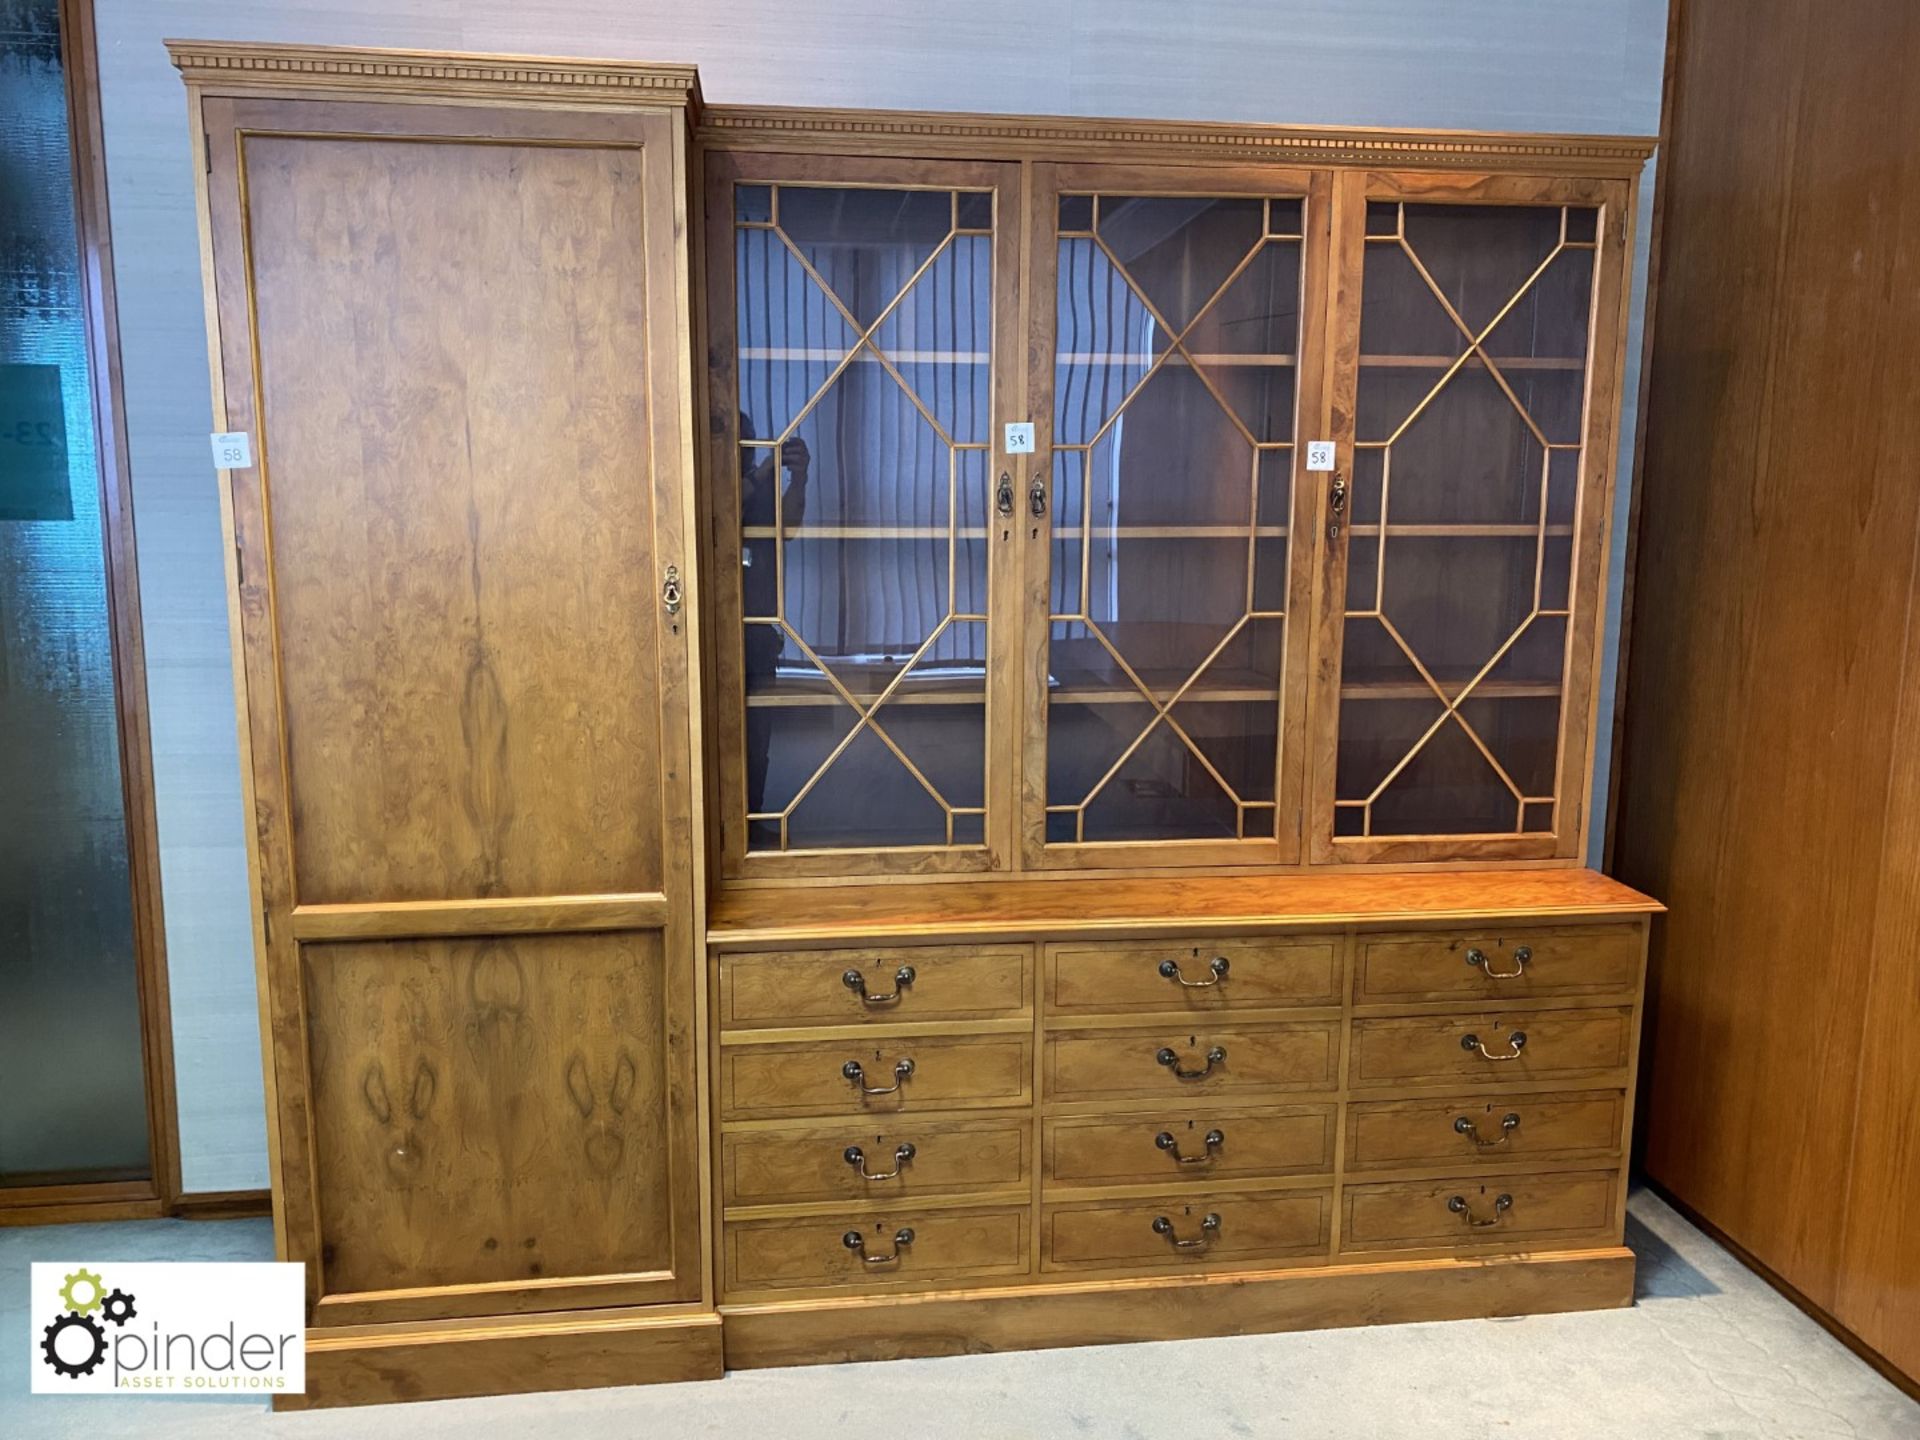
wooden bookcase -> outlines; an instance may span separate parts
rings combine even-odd
[[[1646,919],[1658,904],[1581,867],[1634,195],[1648,141],[704,107],[689,67],[177,43],[199,137],[217,419],[254,436],[255,467],[226,474],[280,1249],[310,1273],[310,1404],[702,1376],[739,1366],[1629,1303],[1633,1260],[1621,1242]]]

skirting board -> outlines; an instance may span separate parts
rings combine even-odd
[[[900,1296],[869,1295],[722,1307],[728,1369],[998,1352],[1008,1350],[1132,1342],[1627,1307],[1633,1301],[1634,1255],[1628,1248],[1611,1248],[1471,1260],[1435,1260],[1342,1265],[1318,1269],[1195,1277],[1181,1276]]]
[[[720,1378],[723,1372],[721,1317],[710,1311],[665,1316],[634,1309],[548,1314],[507,1319],[307,1330],[305,1394],[275,1398],[274,1409],[285,1410]]]

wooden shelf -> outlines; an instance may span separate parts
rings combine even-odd
[[[1359,360],[1361,368],[1447,369],[1458,363],[1461,357],[1457,355],[1362,355]],[[1584,371],[1588,360],[1580,357],[1508,357],[1494,356],[1491,361],[1500,371],[1521,370]],[[1476,357],[1474,367],[1481,368]]]
[[[1189,352],[1193,362],[1203,366],[1226,367],[1290,368],[1297,364],[1296,356],[1276,354],[1210,352]],[[1056,352],[1055,365],[1079,367],[1110,365],[1135,366],[1143,369],[1153,364],[1159,355],[1146,356],[1125,352]],[[1176,354],[1166,360],[1167,365],[1186,367],[1188,357]]]
[[[1437,700],[1433,689],[1420,680],[1406,681],[1343,681],[1340,691],[1342,699],[1366,701],[1404,700]],[[1484,680],[1475,687],[1468,699],[1557,698],[1562,692],[1557,683]],[[1456,695],[1473,678],[1436,676],[1438,683],[1451,696]]]
[[[849,355],[844,347],[766,346],[762,347],[743,347],[736,353],[739,361],[818,362],[836,366]],[[977,351],[911,349],[895,351],[882,346],[880,351],[894,364],[925,364],[988,365],[992,361],[989,352]],[[881,356],[864,345],[852,357],[854,363],[878,364]]]
[[[784,527],[785,540],[943,540],[950,534],[946,526],[860,526],[804,524]],[[1248,526],[1119,525],[1095,525],[1095,538],[1201,540],[1224,539],[1245,541],[1250,533]],[[774,526],[744,526],[741,533],[745,540],[765,540],[774,538],[776,531]],[[1256,538],[1283,538],[1290,532],[1287,526],[1257,526],[1250,531]],[[951,532],[959,539],[983,539],[990,533],[985,527],[963,526]],[[1054,538],[1079,540],[1084,532],[1079,526],[1053,529]],[[1534,532],[1529,527],[1512,527],[1530,534]]]
[[[1507,524],[1441,523],[1437,524],[1390,524],[1384,528],[1388,538],[1533,538],[1541,533],[1541,527],[1530,523]],[[1378,537],[1383,528],[1377,524],[1354,524],[1348,532],[1354,536]],[[1546,525],[1545,534],[1549,537],[1570,537],[1573,533],[1573,525]]]

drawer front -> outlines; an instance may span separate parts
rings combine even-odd
[[[1604,1075],[1624,1069],[1629,1057],[1632,1012],[1625,1008],[1500,1013],[1491,1011],[1441,1016],[1362,1018],[1354,1020],[1350,1081],[1355,1085],[1460,1081],[1476,1084],[1504,1084],[1533,1079]]]
[[[1201,1013],[1227,1010],[1338,1003],[1339,977],[1337,941],[1322,936],[1284,939],[1053,944],[1044,950],[1048,1015],[1147,1013]]]
[[[1510,1096],[1358,1102],[1349,1107],[1347,1161],[1349,1168],[1376,1168],[1430,1164],[1505,1163],[1528,1160],[1598,1158],[1619,1154],[1625,1108],[1623,1091],[1574,1094],[1527,1094]]]
[[[936,948],[918,947],[725,954],[720,957],[719,1003],[723,1030],[959,1019],[1016,1017],[1031,1013],[1032,949],[1024,946]]]
[[[1053,1034],[1046,1038],[1046,1096],[1049,1102],[1143,1098],[1164,1100],[1183,1095],[1221,1095],[1260,1090],[1308,1090],[1332,1088],[1337,1078],[1339,1021],[1326,1021],[1211,1027],[1189,1031],[1171,1027],[1118,1032]]]
[[[720,1052],[722,1111],[727,1120],[811,1115],[886,1114],[934,1109],[1012,1107],[1031,1103],[1031,1037],[1020,1036],[921,1037],[724,1047]]]
[[[1148,1184],[1204,1185],[1221,1178],[1259,1178],[1330,1172],[1333,1167],[1335,1124],[1332,1104],[1260,1108],[1220,1107],[1152,1113],[1123,1118],[1091,1117],[1054,1117],[1045,1122],[1046,1183],[1069,1187]]]
[[[1613,1232],[1616,1214],[1617,1171],[1554,1175],[1476,1176],[1443,1180],[1353,1185],[1344,1188],[1343,1252],[1390,1249],[1445,1249],[1553,1241],[1582,1241]]]
[[[726,1286],[730,1292],[808,1287],[884,1287],[1028,1273],[1029,1207],[1005,1206],[984,1209],[930,1210],[859,1207],[834,1216],[725,1223]]]
[[[1126,1267],[1208,1267],[1228,1263],[1290,1260],[1327,1254],[1332,1206],[1330,1191],[1301,1190],[1267,1195],[1198,1196],[1190,1192],[1165,1197],[1048,1206],[1043,1210],[1041,1270],[1048,1271]]]
[[[846,1200],[891,1203],[897,1196],[958,1195],[1023,1189],[1031,1183],[1031,1124],[1027,1119],[993,1119],[960,1121],[932,1121],[863,1128],[852,1122],[793,1130],[730,1131],[723,1136],[722,1199],[729,1206],[773,1205]]]
[[[1505,999],[1630,993],[1638,987],[1643,946],[1640,926],[1618,925],[1508,932],[1477,930],[1361,937],[1355,975],[1355,999],[1362,1004],[1477,999],[1497,1003]]]

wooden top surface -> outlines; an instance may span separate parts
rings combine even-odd
[[[1505,869],[1387,873],[1350,871],[1099,879],[1069,875],[942,882],[736,888],[715,895],[709,909],[709,939],[730,945],[804,939],[939,936],[973,937],[1179,927],[1200,930],[1270,925],[1419,924],[1466,919],[1617,917],[1653,913],[1665,908],[1658,902],[1590,869]]]

